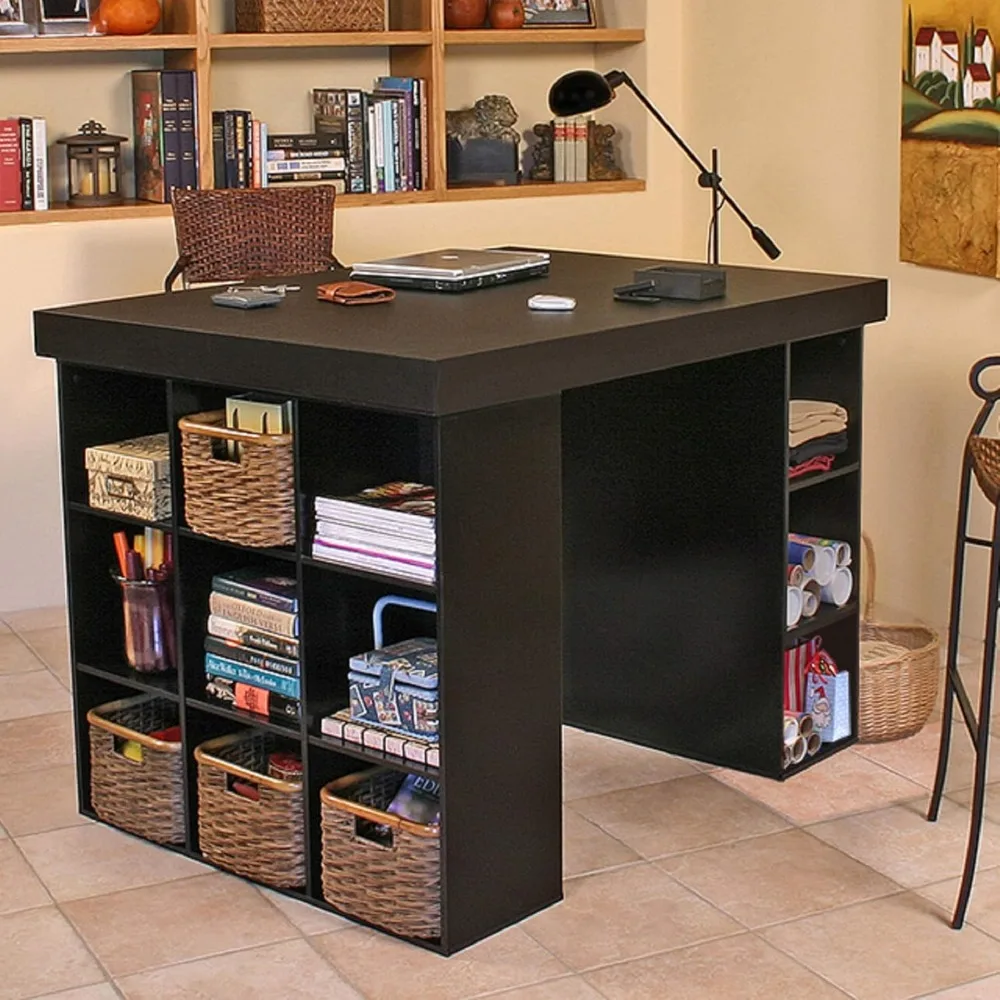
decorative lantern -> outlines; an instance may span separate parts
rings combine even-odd
[[[124,200],[121,188],[121,144],[127,141],[126,137],[109,134],[99,122],[91,120],[81,126],[78,134],[58,139],[59,143],[65,145],[67,154],[68,197],[67,204],[71,207],[96,207],[120,205]]]

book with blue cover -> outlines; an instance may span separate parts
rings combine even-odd
[[[205,656],[205,671],[207,675],[219,676],[274,692],[286,698],[296,700],[300,699],[300,678],[287,677],[260,670],[207,652]]]

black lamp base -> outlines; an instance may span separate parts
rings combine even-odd
[[[620,301],[641,302],[655,302],[665,299],[699,301],[722,297],[726,295],[726,269],[712,265],[688,266],[668,264],[661,264],[637,270],[634,283],[614,288],[614,297]]]

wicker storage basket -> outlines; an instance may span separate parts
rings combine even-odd
[[[876,567],[873,546],[867,535],[862,535],[867,566],[864,581],[864,606],[861,627],[859,711],[859,740],[867,744],[901,739],[917,734],[927,722],[936,700],[942,670],[939,657],[939,637],[933,629],[919,624],[889,624],[872,620]]]
[[[222,410],[195,414],[179,420],[184,480],[185,518],[193,530],[214,538],[246,546],[267,547],[290,545],[295,542],[295,498],[293,438],[291,434],[270,435],[224,427],[225,415]],[[228,457],[226,442],[239,444],[237,461]]]
[[[182,743],[153,738],[149,734],[178,725],[178,707],[167,699],[148,695],[140,695],[98,706],[88,712],[91,759],[91,797],[94,810],[103,821],[158,843],[178,844],[185,842],[185,797]]]
[[[405,776],[388,768],[378,768],[335,780],[321,790],[322,836],[322,885],[324,898],[339,910],[406,937],[429,939],[441,937],[440,827],[417,824],[385,811]]]
[[[194,754],[198,766],[199,836],[202,854],[217,865],[240,875],[277,887],[301,887],[306,881],[304,801],[301,781],[288,781],[268,776],[268,757],[278,746],[275,737],[260,733],[240,733],[207,741],[195,749]],[[259,799],[255,800],[233,790],[234,779],[256,790]]]
[[[384,31],[386,27],[385,0],[235,0],[235,23],[237,32],[326,32],[349,31],[367,32]]]

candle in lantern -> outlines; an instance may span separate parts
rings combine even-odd
[[[97,164],[98,168],[97,181],[98,181],[97,194],[104,195],[111,193],[110,174],[108,160],[100,159]]]
[[[94,194],[93,175],[92,171],[81,163],[79,169],[79,174],[78,193],[81,195],[89,196]]]

